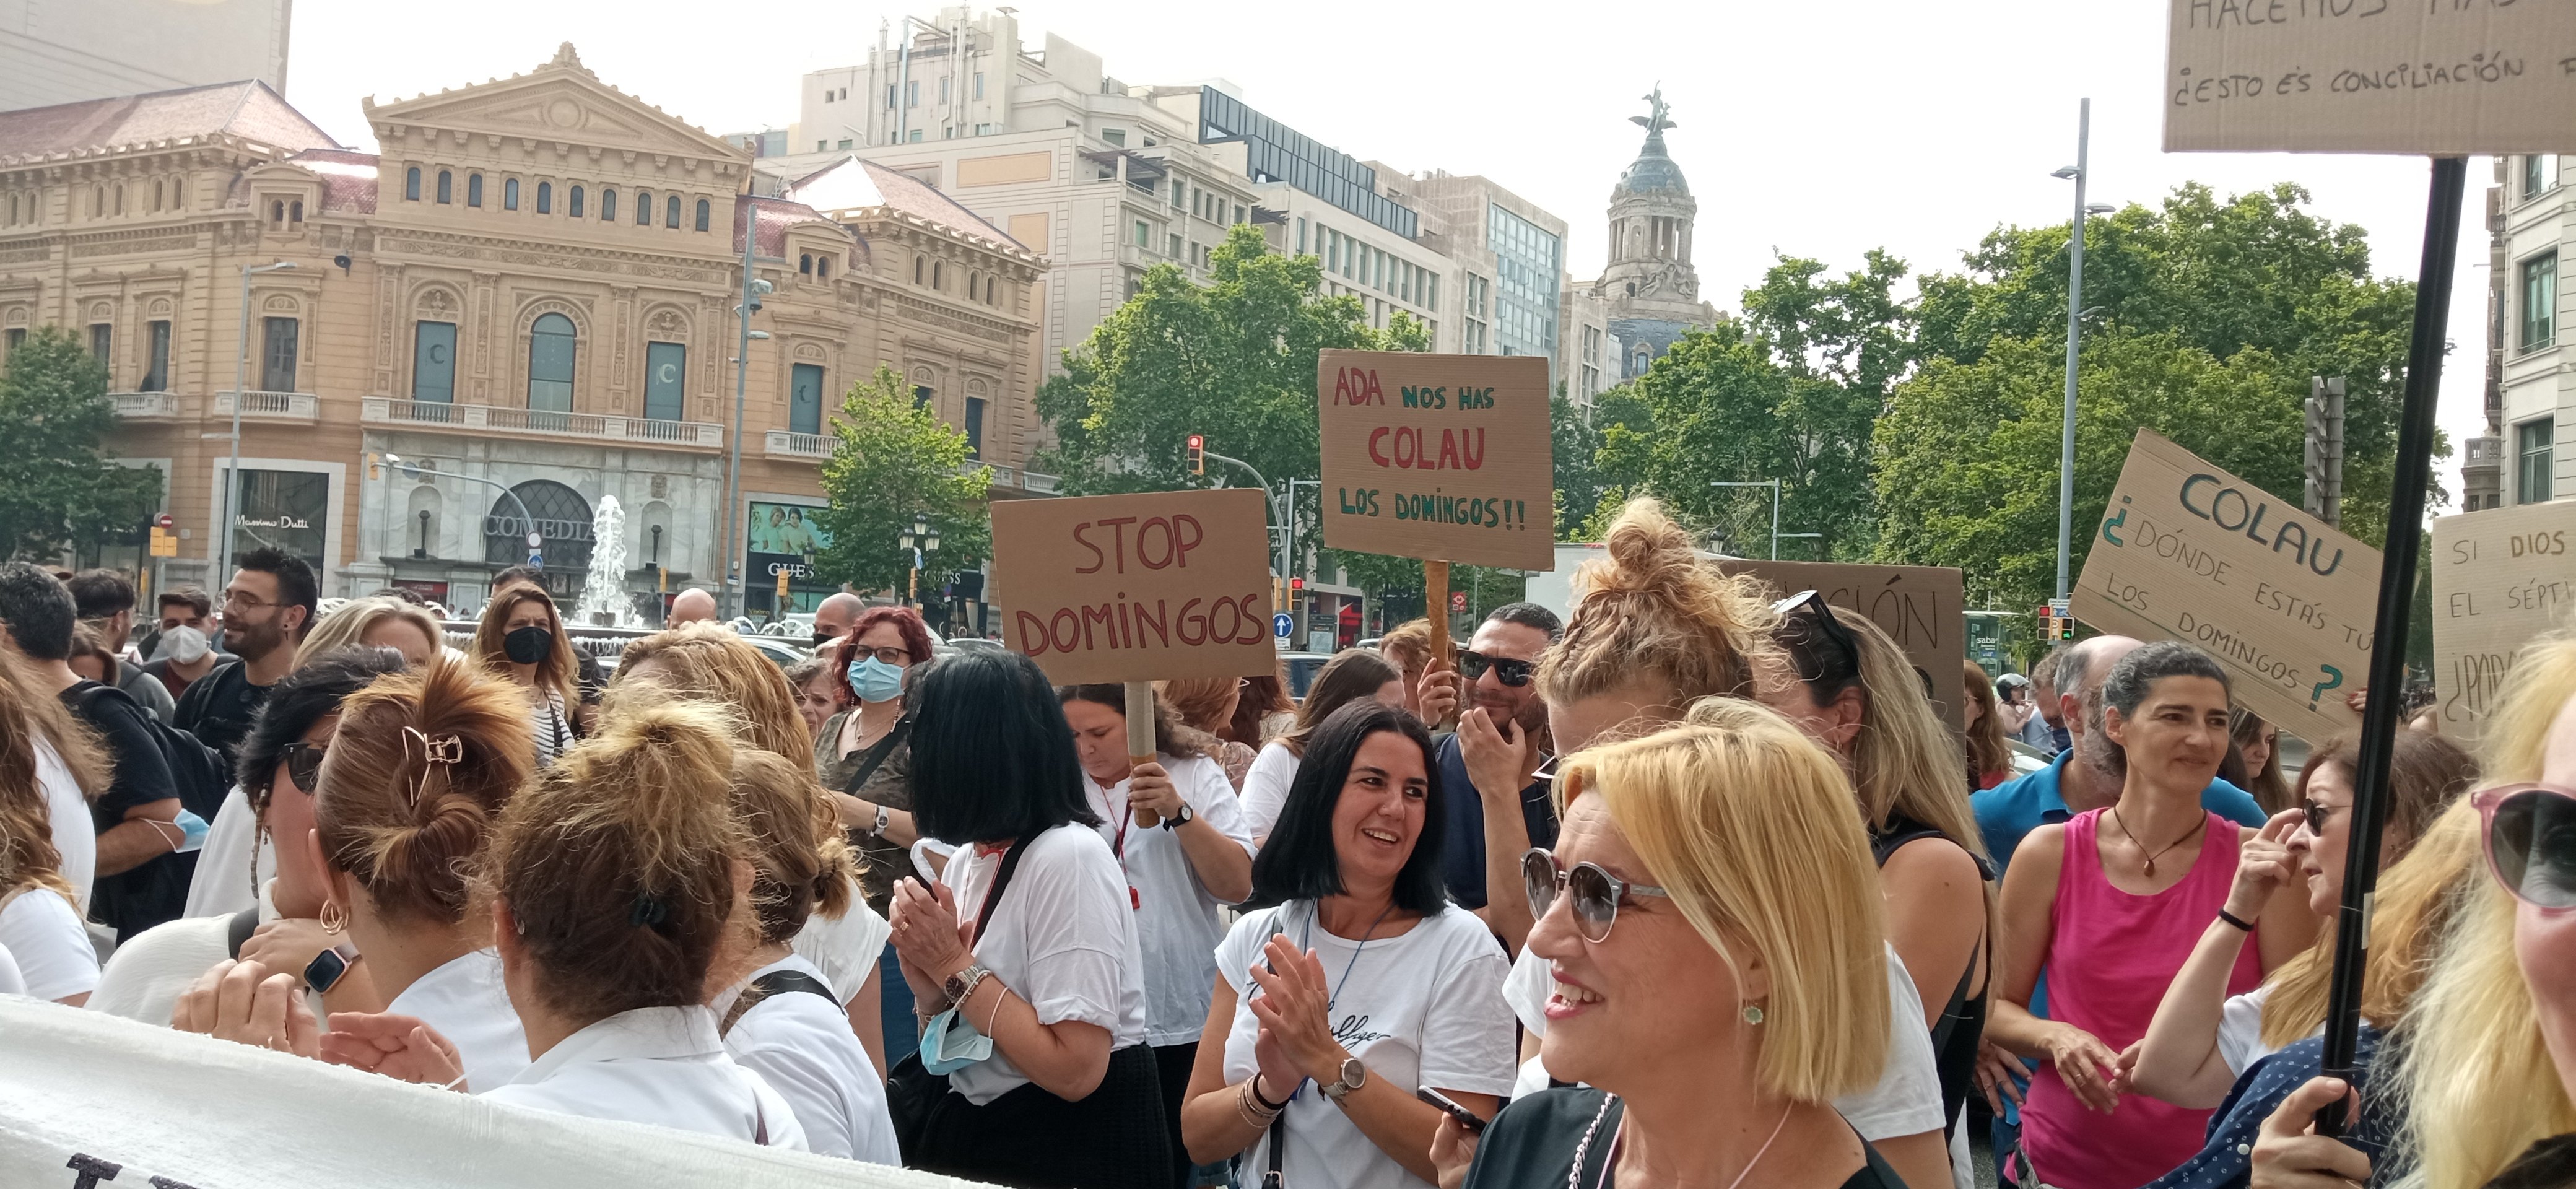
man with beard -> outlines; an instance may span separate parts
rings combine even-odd
[[[190,685],[178,702],[175,724],[221,754],[228,771],[236,760],[238,749],[270,687],[294,669],[300,641],[316,615],[318,588],[312,569],[303,561],[271,546],[241,555],[222,599],[221,635],[225,649],[236,658]]]
[[[1536,603],[1516,602],[1494,609],[1455,658],[1434,658],[1420,685],[1419,703],[1423,720],[1436,725],[1459,707],[1462,676],[1471,705],[1461,716],[1457,732],[1440,740],[1438,755],[1444,789],[1474,789],[1476,797],[1450,796],[1443,848],[1444,877],[1452,900],[1484,917],[1490,883],[1517,890],[1521,856],[1532,847],[1552,847],[1558,830],[1547,779],[1533,777],[1550,756],[1546,709],[1533,683],[1537,663],[1562,630],[1557,615]]]

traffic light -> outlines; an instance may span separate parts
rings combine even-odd
[[[1293,593],[1302,593],[1305,588],[1305,580],[1301,577],[1292,577],[1290,580],[1290,588]]]
[[[2056,639],[2069,642],[2076,640],[2076,621],[2071,616],[2059,618],[2056,622]]]
[[[1186,459],[1189,472],[1194,475],[1205,475],[1205,440],[1202,434],[1190,434],[1186,439]]]

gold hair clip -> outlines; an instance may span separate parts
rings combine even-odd
[[[403,729],[406,755],[411,751],[413,743],[417,739],[423,758],[422,771],[410,784],[407,790],[408,806],[416,809],[426,790],[429,776],[435,767],[459,765],[464,757],[461,736],[451,733],[432,739],[416,728],[405,725]]]

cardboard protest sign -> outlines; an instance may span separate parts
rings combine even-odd
[[[2576,151],[2576,47],[2576,4],[2484,0],[2172,0],[2165,91],[2165,151],[2291,151],[2428,155]]]
[[[2569,552],[2576,541],[2576,502],[2563,501],[2487,510],[2440,518],[2433,525],[2432,561],[2435,679],[2443,732],[2464,743],[2476,740],[2493,709],[2500,682],[2516,651],[2542,633],[2576,624],[2576,557]]]
[[[1476,356],[1330,350],[1321,353],[1318,379],[1324,540],[1329,547],[1428,560],[1545,571],[1553,564],[1553,473],[1547,360],[1534,356]]]
[[[1032,658],[1059,684],[1268,674],[1277,663],[1271,636],[1271,579],[1266,500],[1259,490],[1232,489],[1075,498],[996,501],[992,508],[995,598],[1006,608],[1006,643]]]
[[[1963,572],[1957,568],[1724,559],[1717,564],[1727,574],[1750,574],[1771,586],[1778,598],[1814,589],[1833,608],[1838,618],[1866,618],[1885,631],[1899,646],[1925,682],[1942,723],[1964,730],[1962,671],[1966,653]]]
[[[2343,695],[2366,681],[2381,565],[2381,554],[2149,430],[2139,430],[2072,595],[2075,617],[2104,632],[2189,642],[2207,651],[2230,671],[2235,700],[2281,729],[2315,742],[2359,726]]]

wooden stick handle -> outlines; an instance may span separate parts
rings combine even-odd
[[[1152,683],[1147,681],[1124,682],[1126,731],[1131,768],[1154,762],[1155,754],[1155,695]],[[1149,808],[1139,807],[1134,810],[1135,824],[1141,828],[1157,828],[1160,823],[1160,814]]]
[[[1426,560],[1423,564],[1427,619],[1430,627],[1430,668],[1455,667],[1450,627],[1449,562]],[[1431,725],[1435,728],[1446,725],[1445,721]],[[1454,709],[1448,719],[1454,721]]]

